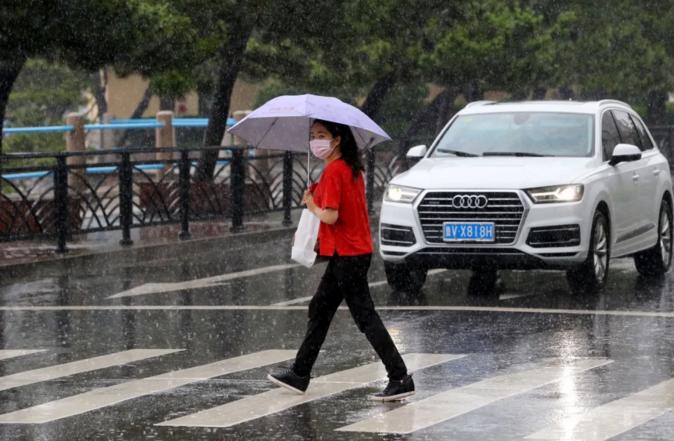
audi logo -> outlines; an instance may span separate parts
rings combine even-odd
[[[485,208],[488,204],[488,198],[484,195],[471,195],[466,194],[462,195],[455,195],[452,199],[452,205],[456,208],[466,208],[481,209]]]

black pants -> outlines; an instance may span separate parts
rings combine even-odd
[[[332,319],[339,305],[344,299],[360,331],[364,333],[370,343],[384,363],[389,379],[400,380],[407,374],[407,369],[397,349],[374,307],[369,290],[367,275],[371,259],[371,254],[356,256],[334,256],[330,258],[328,265],[317,290],[309,305],[309,319],[307,333],[299,350],[293,367],[296,374],[303,376],[309,375],[324,341]]]

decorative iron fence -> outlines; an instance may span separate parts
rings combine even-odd
[[[314,158],[308,171],[306,154],[237,147],[203,147],[199,148],[139,149],[120,149],[90,152],[47,154],[13,154],[1,156],[0,193],[0,241],[39,238],[56,238],[58,252],[66,251],[66,242],[74,234],[113,230],[122,230],[122,244],[131,244],[130,229],[154,225],[181,224],[180,238],[189,238],[190,221],[215,220],[230,220],[232,231],[242,231],[246,216],[277,211],[284,213],[283,224],[291,225],[291,210],[300,206],[308,175],[314,180],[318,179],[323,164]],[[406,161],[398,156],[398,147],[393,143],[385,143],[367,152],[366,174],[368,205],[371,210],[373,200],[381,197],[384,187],[393,176],[406,168]],[[212,179],[199,179],[196,171],[200,155],[205,150],[218,150],[218,158]],[[31,167],[31,162],[40,163]]]
[[[190,221],[229,220],[232,231],[242,231],[246,216],[271,212],[283,212],[283,225],[291,225],[291,209],[300,207],[308,176],[317,181],[323,164],[314,158],[308,170],[306,154],[255,149],[244,147],[159,148],[132,148],[81,152],[8,154],[0,156],[0,241],[40,238],[56,238],[58,252],[65,252],[67,240],[75,234],[114,230],[122,230],[122,244],[131,244],[130,229],[154,225],[181,224],[180,238],[190,237]],[[392,177],[408,168],[403,152],[408,148],[389,141],[366,152],[366,190],[370,211],[374,200],[381,198],[383,190]],[[661,151],[674,165],[674,126],[650,128]],[[206,150],[217,150],[219,158],[211,179],[197,179],[196,169],[201,153]]]

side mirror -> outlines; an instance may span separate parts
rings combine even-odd
[[[617,145],[614,149],[613,154],[609,162],[610,166],[614,166],[622,162],[636,161],[641,159],[642,155],[641,151],[638,147],[634,145],[621,143]]]
[[[406,154],[407,159],[420,159],[424,157],[427,152],[427,146],[425,145],[416,145],[418,146],[411,147]]]

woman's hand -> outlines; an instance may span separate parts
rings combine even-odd
[[[305,190],[303,197],[303,202],[310,211],[315,213],[316,211],[317,206],[314,201],[313,195],[309,190]]]
[[[338,211],[333,209],[320,209],[314,201],[313,195],[310,190],[305,190],[303,197],[303,202],[309,210],[313,213],[324,223],[331,225],[336,223],[338,217]]]

